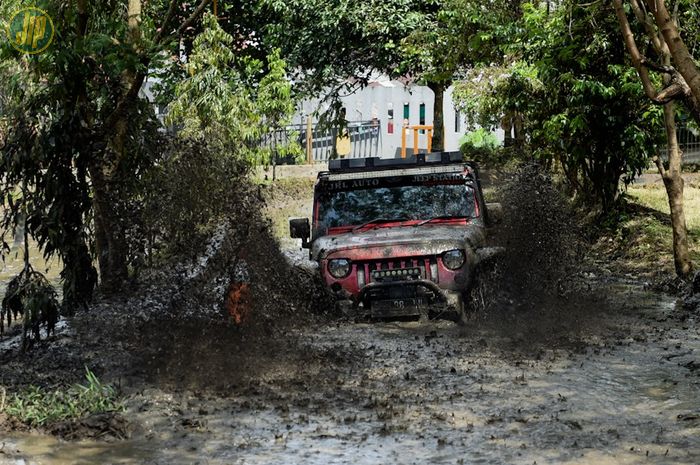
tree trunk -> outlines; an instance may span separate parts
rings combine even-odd
[[[523,115],[519,112],[514,112],[513,117],[513,129],[515,142],[517,150],[523,150],[525,143],[525,136],[523,119]]]
[[[122,200],[119,187],[119,163],[126,153],[126,143],[128,132],[128,119],[137,97],[134,91],[140,89],[139,75],[132,69],[126,69],[121,76],[125,93],[117,107],[122,108],[118,114],[111,115],[106,126],[111,128],[111,135],[106,153],[102,154],[89,169],[93,190],[93,218],[95,230],[95,243],[100,275],[101,288],[106,292],[118,292],[128,277],[127,260],[127,252],[128,248],[124,232],[126,220],[123,218],[121,204]],[[142,9],[141,0],[128,0],[127,13],[127,24],[129,41],[135,52],[139,50],[141,38],[141,19]]]
[[[681,277],[687,276],[693,269],[689,254],[687,231],[683,202],[684,183],[681,172],[682,154],[677,140],[674,98],[678,98],[681,90],[684,100],[697,122],[700,123],[700,74],[678,31],[676,19],[669,15],[663,0],[646,0],[647,6],[654,16],[654,24],[649,20],[637,0],[630,1],[635,16],[642,25],[656,52],[661,59],[663,67],[654,66],[655,70],[664,72],[663,80],[665,87],[661,92],[657,92],[650,78],[647,66],[651,66],[640,53],[636,45],[633,33],[624,11],[622,0],[612,0],[621,27],[623,38],[647,95],[654,103],[664,103],[664,122],[667,136],[668,170],[657,155],[654,160],[662,177],[668,198],[672,226],[674,263],[677,275]],[[671,66],[672,58],[676,69]]]
[[[127,265],[127,246],[123,231],[124,220],[119,213],[119,207],[120,201],[117,189],[99,166],[92,166],[90,172],[93,189],[93,205],[96,249],[100,274],[100,280],[103,290],[108,293],[119,291],[128,276]]]
[[[428,82],[428,87],[433,91],[434,95],[433,120],[433,128],[432,151],[440,151],[444,150],[444,124],[443,105],[444,99],[445,83]]]
[[[684,182],[681,171],[682,155],[677,139],[674,103],[670,102],[664,106],[664,121],[668,140],[667,144],[669,164],[667,169],[663,166],[663,162],[656,157],[655,161],[662,177],[668,197],[672,227],[674,262],[676,273],[679,277],[686,277],[692,270],[692,263],[690,259],[686,223],[683,204]]]

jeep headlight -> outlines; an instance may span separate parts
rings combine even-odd
[[[350,273],[351,267],[351,262],[347,259],[342,258],[340,259],[333,259],[329,260],[328,265],[328,270],[330,274],[334,277],[339,279],[346,277]]]
[[[451,270],[456,270],[463,266],[465,262],[465,256],[464,251],[457,249],[444,252],[442,259],[445,267]]]

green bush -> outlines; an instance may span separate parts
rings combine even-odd
[[[479,164],[490,166],[502,164],[500,145],[498,140],[494,134],[484,128],[480,128],[474,131],[466,133],[460,140],[460,148],[466,159],[478,162]]]
[[[500,146],[499,142],[495,134],[483,128],[481,128],[467,133],[460,139],[460,147],[477,148],[482,148],[490,150],[494,150]]]

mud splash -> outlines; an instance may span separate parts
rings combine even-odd
[[[556,187],[548,172],[536,164],[524,164],[507,177],[497,189],[496,195],[503,207],[503,222],[490,230],[492,244],[505,248],[505,253],[493,264],[485,267],[482,279],[487,301],[473,316],[473,324],[500,331],[515,346],[519,345],[526,351],[536,346],[555,347],[561,343],[571,344],[574,334],[593,329],[601,314],[610,311],[605,293],[591,287],[591,278],[600,279],[599,271],[586,262],[587,245],[575,213],[571,208],[570,203]]]

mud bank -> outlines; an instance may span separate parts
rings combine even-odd
[[[590,326],[563,331],[550,339],[528,344],[527,334],[504,333],[492,325],[476,325],[463,329],[446,322],[361,324],[325,323],[294,329],[279,337],[274,351],[264,353],[225,389],[187,388],[152,380],[127,395],[127,417],[134,427],[130,440],[119,442],[65,442],[49,437],[13,435],[3,438],[0,463],[68,464],[139,463],[163,464],[210,463],[288,464],[367,463],[568,463],[615,463],[694,464],[700,462],[700,373],[697,369],[700,340],[695,316],[682,311],[673,300],[641,291],[637,284],[608,282],[599,289],[614,296],[616,312],[601,314]]]

